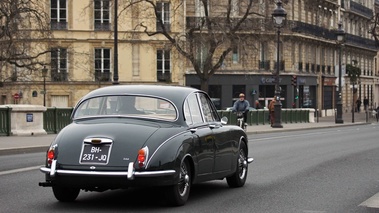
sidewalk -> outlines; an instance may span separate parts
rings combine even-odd
[[[248,126],[246,132],[249,134],[255,134],[273,132],[278,132],[291,131],[303,129],[328,128],[344,126],[357,125],[362,125],[366,124],[366,114],[362,112],[360,113],[354,113],[354,123],[352,123],[352,113],[344,113],[343,116],[344,124],[336,124],[334,116],[315,118],[315,123],[282,123],[283,128],[272,128],[268,123],[264,125],[256,125]],[[56,136],[56,134],[49,134],[47,135],[21,136],[6,136],[0,137],[0,155],[9,154],[32,152],[41,151],[46,151],[48,147],[53,140]],[[376,119],[369,118],[369,123],[376,123]]]

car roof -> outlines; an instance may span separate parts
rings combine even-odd
[[[154,96],[165,98],[171,100],[175,105],[180,106],[188,95],[192,93],[200,90],[190,87],[181,86],[161,85],[112,85],[114,86],[109,86],[97,89],[92,91],[83,97],[80,102],[86,99],[98,96],[109,95],[129,95],[127,94]]]

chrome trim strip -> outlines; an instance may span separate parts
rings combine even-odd
[[[53,160],[51,165],[50,176],[53,177],[55,176],[56,170],[56,164],[57,160]]]
[[[188,131],[183,131],[181,132],[180,132],[174,135],[167,139],[159,145],[156,149],[152,154],[150,158],[148,160],[145,166],[146,167],[148,167],[150,162],[153,158],[155,154],[159,151],[159,149],[163,146],[169,141],[174,138],[180,135],[185,133],[186,132]]]
[[[92,140],[98,140],[102,141],[99,143],[112,143],[113,141],[112,139],[100,137],[91,137],[89,138],[85,138],[84,141],[86,143],[92,143]]]
[[[130,162],[128,166],[127,179],[131,180],[134,179],[133,172],[134,174],[134,163],[132,162]]]
[[[125,176],[127,177],[129,172],[127,171],[123,172],[101,171],[88,171],[68,170],[58,170],[60,169],[56,170],[56,174],[67,175],[74,175],[95,176]],[[132,176],[141,177],[150,177],[165,176],[175,174],[175,170],[163,170],[161,171],[154,171],[132,172]],[[43,167],[39,169],[41,170],[40,171],[44,173],[50,173],[52,169],[44,167]]]

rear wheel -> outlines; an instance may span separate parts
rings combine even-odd
[[[80,190],[79,188],[71,188],[56,186],[54,186],[52,187],[54,195],[56,199],[62,202],[71,202],[75,200],[78,197]]]
[[[247,148],[244,142],[242,142],[240,146],[239,153],[239,155],[237,159],[237,166],[236,171],[232,176],[228,177],[227,178],[227,182],[230,188],[231,187],[235,188],[237,187],[241,187],[245,184],[247,177],[248,168],[247,157]]]
[[[181,206],[185,204],[188,199],[191,187],[191,170],[189,164],[187,160],[184,160],[181,164],[180,170],[179,181],[177,184],[170,186],[167,187],[166,195],[169,203],[172,205],[177,206]]]

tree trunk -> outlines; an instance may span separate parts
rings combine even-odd
[[[209,84],[208,79],[206,79],[200,78],[201,84],[201,90],[202,90],[208,93]]]

